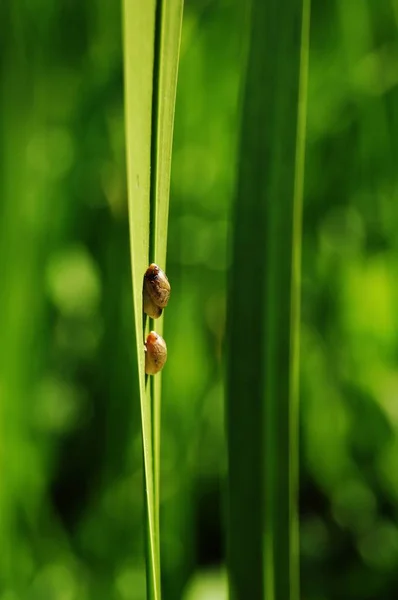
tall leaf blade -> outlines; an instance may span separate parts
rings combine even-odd
[[[143,3],[138,0],[125,0],[125,68],[127,143],[129,194],[129,208],[134,306],[140,389],[148,529],[147,549],[148,593],[151,598],[160,599],[159,509],[159,487],[161,375],[145,380],[142,329],[155,329],[159,334],[163,334],[163,318],[144,324],[142,317],[142,276],[149,262],[155,262],[165,269],[167,242],[169,195],[173,128],[183,4],[182,0],[167,2],[160,0]]]
[[[151,403],[146,391],[143,334],[142,289],[143,274],[148,266],[149,256],[149,237],[152,109],[153,91],[153,75],[155,34],[156,0],[124,0],[123,5],[126,138],[129,218],[134,318],[142,428],[145,488],[145,500],[147,520],[147,597],[160,600],[159,547],[156,532],[156,514],[154,500],[154,483]]]
[[[229,474],[228,556],[231,598],[275,598],[279,600],[293,600],[299,598],[297,495],[297,457],[298,453],[297,426],[297,382],[301,205],[303,178],[305,115],[305,95],[309,26],[309,2],[305,0],[253,0],[243,114],[238,185],[234,208],[233,256],[228,305],[229,350],[227,380],[227,419]]]
[[[289,571],[290,575],[290,597],[298,599],[300,595],[299,554],[299,522],[298,515],[299,475],[299,395],[300,329],[301,285],[302,223],[304,183],[307,103],[309,56],[310,32],[310,0],[303,0],[302,14],[299,86],[295,167],[295,174],[293,208],[292,257],[291,306],[290,337],[290,377],[289,406],[290,468],[288,476],[290,485],[289,509],[290,537]]]
[[[179,57],[183,10],[183,0],[162,1],[158,15],[158,31],[160,38],[157,45],[158,55],[155,62],[158,70],[155,76],[158,86],[155,91],[154,114],[154,130],[153,134],[154,146],[152,150],[154,158],[154,167],[152,171],[152,191],[151,198],[153,219],[150,225],[150,235],[151,261],[158,263],[162,268],[166,268],[167,242],[172,146]],[[160,439],[161,399],[161,373],[154,379],[153,392],[153,423],[155,490],[155,504],[159,509]],[[156,323],[156,331],[163,336],[163,315]]]

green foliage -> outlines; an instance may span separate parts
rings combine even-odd
[[[155,24],[156,2],[141,3],[127,0],[124,4],[124,42],[126,105],[126,135],[129,194],[129,212],[135,336],[142,424],[147,530],[147,559],[147,590],[148,598],[160,599],[160,572],[159,549],[155,499],[154,442],[152,434],[152,409],[150,389],[146,389],[144,352],[142,298],[142,287],[143,275],[149,263],[149,227],[150,207],[152,102],[154,93],[153,86],[153,68],[155,57]]]
[[[154,207],[150,233],[151,245],[151,251],[150,262],[154,262],[165,268],[166,263],[171,165],[175,103],[183,8],[183,0],[175,0],[171,2],[162,1],[161,5],[159,22],[160,36],[157,47],[158,55],[157,63],[158,73],[155,80],[157,84],[156,97],[152,136],[154,147],[153,153],[154,161],[152,168],[152,187],[154,191],[151,200]],[[153,420],[154,434],[155,486],[155,504],[159,512],[160,495],[159,488],[160,466],[161,385],[161,373],[154,379],[153,400],[154,411]],[[157,333],[163,335],[163,322],[164,314],[156,323]]]
[[[141,414],[132,300],[127,197],[121,2],[19,2],[0,2],[0,274],[0,600],[143,600],[146,595]],[[307,600],[377,600],[393,597],[398,586],[397,519],[398,486],[397,367],[397,168],[398,141],[397,12],[393,2],[326,0],[312,4],[303,228],[302,293],[300,357],[300,534],[301,596]],[[164,600],[202,600],[206,595],[226,600],[225,511],[226,468],[224,363],[226,354],[226,309],[231,261],[227,241],[233,225],[231,203],[236,194],[239,105],[246,76],[247,4],[239,0],[189,1],[184,10],[176,112],[166,270],[172,285],[172,298],[165,312],[164,331],[169,357],[162,375],[160,506],[162,593]],[[269,88],[259,76],[256,83],[265,98]],[[264,307],[257,308],[258,326],[262,326]],[[252,509],[248,505],[239,519],[246,520]],[[253,442],[253,435],[242,440],[242,448]],[[247,311],[237,316],[245,323]],[[150,254],[156,242],[149,240]]]
[[[166,257],[172,138],[183,1],[179,0],[169,3],[163,1],[143,3],[133,0],[124,0],[124,46],[125,68],[127,153],[129,192],[129,212],[135,329],[135,339],[138,363],[139,392],[141,407],[147,526],[147,587],[148,598],[160,599],[159,512],[160,400],[160,374],[154,381],[145,377],[143,337],[144,327],[142,308],[142,287],[143,275],[149,262],[157,262],[164,268]],[[157,333],[163,334],[162,318],[156,322]],[[152,321],[150,329],[156,329]]]
[[[228,524],[230,581],[232,598],[275,598],[279,600],[299,598],[298,575],[297,503],[298,499],[298,433],[297,388],[301,238],[301,213],[303,185],[306,90],[309,35],[309,5],[300,1],[253,2],[243,112],[239,175],[233,217],[234,221],[232,263],[230,271],[228,335],[227,416],[229,467],[229,511]],[[266,87],[258,86],[259,78]]]

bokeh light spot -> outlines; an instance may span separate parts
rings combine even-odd
[[[66,249],[51,257],[47,270],[47,282],[49,295],[61,314],[66,316],[83,317],[91,314],[98,308],[101,292],[101,284],[99,272],[96,264],[85,248],[81,246]]]

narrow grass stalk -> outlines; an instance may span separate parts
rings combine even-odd
[[[234,225],[228,308],[229,353],[227,375],[227,425],[229,470],[228,481],[229,503],[227,548],[231,598],[263,598],[281,600],[298,600],[299,594],[297,495],[298,469],[297,403],[301,216],[304,159],[305,101],[309,27],[309,0],[253,0],[249,48],[243,108],[238,184],[234,207]]]
[[[154,79],[157,84],[154,92],[152,137],[153,141],[152,153],[153,159],[151,193],[150,254],[150,261],[158,263],[164,270],[166,266],[168,222],[172,149],[175,104],[182,23],[183,9],[183,0],[168,1],[164,0],[158,4],[157,13],[157,32],[158,38],[155,45],[156,50]],[[155,504],[159,508],[160,440],[161,398],[161,373],[154,379],[152,393],[155,488]],[[163,336],[163,316],[155,322],[151,321],[151,327],[156,329],[159,334]]]
[[[160,585],[158,536],[156,534],[156,521],[154,495],[152,424],[151,405],[146,396],[143,333],[144,328],[142,306],[142,282],[143,274],[148,266],[149,254],[150,177],[151,161],[151,141],[154,51],[156,2],[152,0],[143,3],[138,0],[124,0],[123,6],[126,139],[128,194],[133,304],[139,387],[138,393],[141,405],[142,434],[143,444],[146,527],[146,536],[147,597],[156,600],[160,600]]]
[[[124,0],[123,5],[127,166],[134,320],[141,413],[144,463],[146,526],[147,530],[146,549],[147,583],[147,597],[154,600],[161,599],[159,535],[159,466],[160,444],[160,374],[154,379],[145,377],[144,352],[144,334],[150,327],[162,335],[163,327],[162,319],[155,322],[143,321],[142,304],[142,287],[143,275],[149,262],[156,262],[164,268],[166,260],[167,234],[172,138],[183,1],[147,0]]]
[[[298,510],[299,476],[299,372],[301,281],[302,224],[305,157],[306,124],[310,33],[310,0],[303,0],[299,86],[296,151],[294,197],[293,202],[292,265],[291,309],[290,352],[290,385],[289,412],[290,460],[289,484],[290,492],[290,564],[289,571],[291,575],[290,579],[291,599],[299,598],[300,581],[299,572],[299,525]]]

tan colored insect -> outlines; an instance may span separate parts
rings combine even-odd
[[[145,344],[145,372],[150,375],[153,375],[162,370],[167,359],[167,347],[163,338],[154,331],[151,331],[147,337]]]
[[[156,319],[161,316],[163,308],[166,307],[169,300],[171,288],[167,277],[163,270],[154,263],[152,263],[145,272],[143,284],[143,309],[146,314],[152,318]]]

